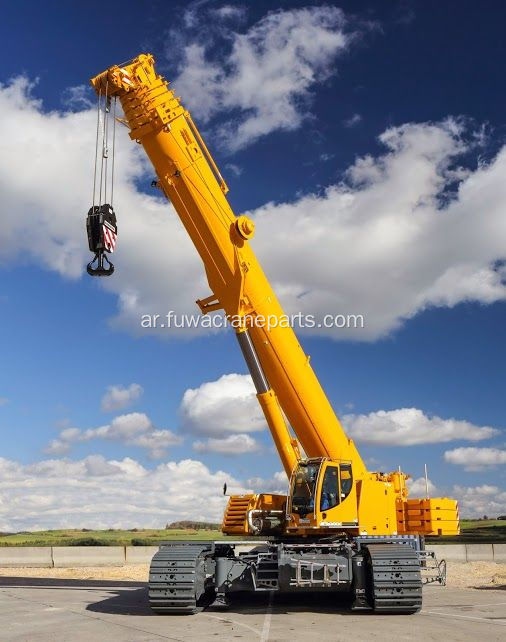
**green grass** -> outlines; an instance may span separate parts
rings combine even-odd
[[[163,540],[200,540],[204,541],[225,538],[221,531],[215,530],[172,529],[166,530],[139,529],[134,531],[120,530],[86,530],[71,529],[69,530],[55,530],[15,533],[17,534],[0,535],[0,546],[54,546],[95,545],[110,546],[119,545],[156,545]]]
[[[90,545],[112,546],[117,545],[157,545],[160,541],[173,540],[214,540],[227,538],[219,530],[167,529],[155,530],[151,529],[125,530],[84,530],[72,529],[70,530],[56,530],[29,532],[25,532],[0,536],[0,546],[57,546]],[[506,521],[494,520],[461,520],[461,535],[453,537],[433,537],[427,538],[427,542],[438,543],[506,543]]]
[[[451,536],[431,537],[427,538],[427,542],[440,543],[506,543],[506,520],[471,520],[461,519],[461,534],[458,536]]]

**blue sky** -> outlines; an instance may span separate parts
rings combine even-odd
[[[250,212],[259,227],[253,244],[288,311],[364,313],[365,331],[304,332],[300,338],[329,397],[373,469],[395,469],[399,464],[417,480],[426,461],[435,492],[459,497],[464,515],[506,513],[504,387],[506,355],[504,328],[506,294],[504,264],[505,145],[503,71],[505,58],[503,2],[489,2],[487,11],[473,2],[218,3],[146,2],[144,7],[111,1],[105,15],[102,3],[9,3],[0,26],[4,62],[1,70],[0,181],[3,228],[0,237],[1,311],[0,427],[3,433],[0,474],[0,529],[100,525],[156,525],[181,517],[218,518],[223,504],[218,492],[225,479],[235,488],[282,489],[281,466],[262,424],[232,332],[209,335],[140,330],[141,313],[195,312],[194,299],[208,294],[202,270],[173,213],[149,188],[152,172],[123,130],[119,130],[117,273],[104,285],[82,274],[88,255],[83,220],[90,205],[93,166],[94,106],[88,79],[108,66],[149,50],[190,108],[230,186],[230,200],[237,213]],[[154,487],[171,496],[159,505]],[[27,33],[26,12],[39,29]],[[185,502],[186,493],[196,501],[191,509]]]

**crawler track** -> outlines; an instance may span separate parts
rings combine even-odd
[[[415,550],[408,545],[386,544],[368,544],[367,548],[369,552],[370,586],[370,592],[369,599],[375,612],[395,614],[412,614],[418,612],[422,606],[422,583],[419,559]]]
[[[210,544],[200,544],[184,545],[163,545],[152,559],[149,576],[149,603],[152,610],[157,613],[164,614],[193,614],[199,612],[210,601],[206,583],[206,558],[213,552]]]

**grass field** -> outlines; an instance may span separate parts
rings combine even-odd
[[[440,543],[506,543],[506,520],[461,520],[461,535],[454,537],[435,537],[427,538],[427,542]]]
[[[143,529],[135,530],[76,530],[56,530],[16,533],[17,534],[0,535],[0,546],[51,546],[94,545],[108,546],[117,545],[155,545],[164,540],[202,540],[227,539],[219,530],[168,529],[158,530]],[[456,537],[431,537],[426,540],[435,543],[506,543],[506,521],[492,520],[461,520],[461,535]]]
[[[85,530],[72,529],[68,530],[55,530],[15,533],[17,534],[0,535],[0,546],[53,546],[94,545],[110,546],[115,545],[155,545],[161,541],[168,540],[210,540],[226,538],[221,532],[216,530],[196,530],[190,529],[172,530],[160,529],[162,530],[140,529],[134,531],[122,530]]]

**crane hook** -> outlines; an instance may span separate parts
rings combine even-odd
[[[117,227],[116,216],[111,205],[107,204],[92,206],[88,212],[86,223],[89,247],[90,251],[94,253],[94,258],[87,265],[87,272],[92,276],[109,276],[113,274],[114,270],[114,266],[107,256],[106,252],[113,253],[115,248],[117,235]],[[96,260],[96,266],[92,267]]]

